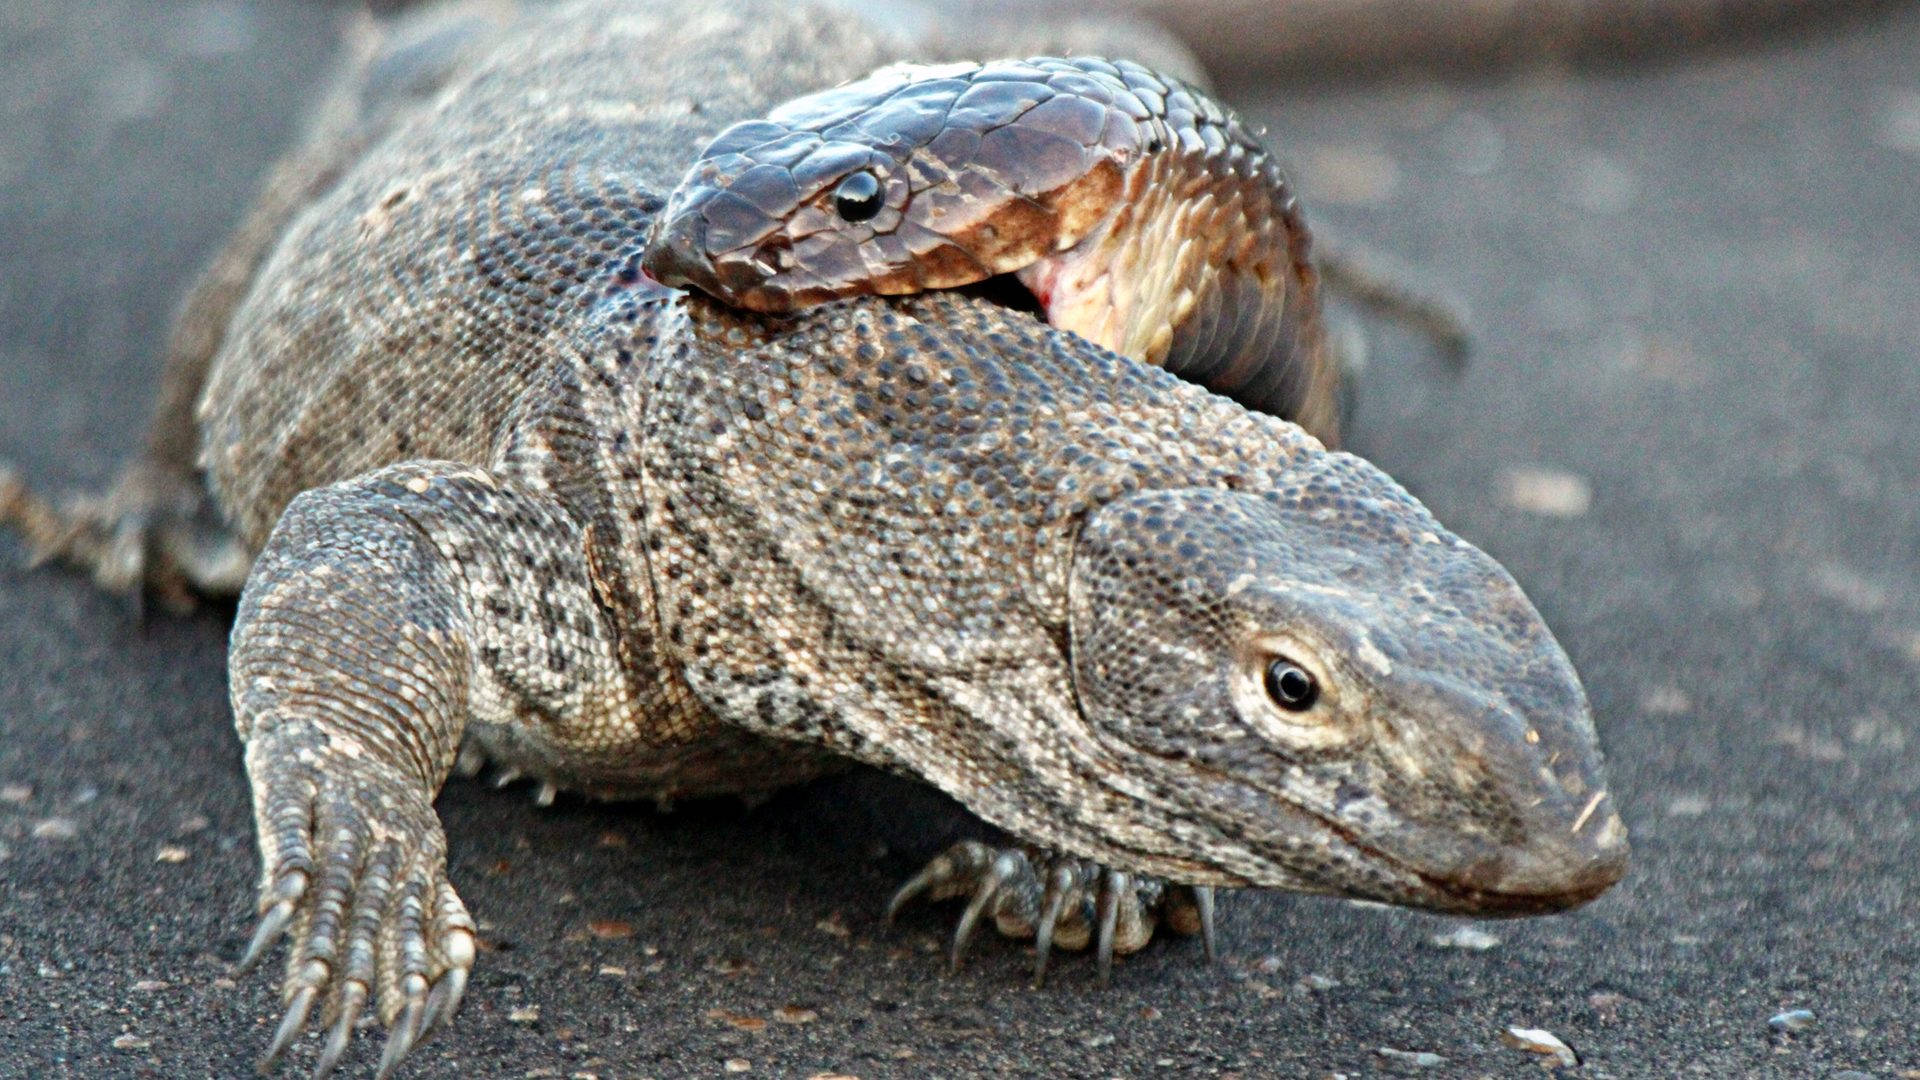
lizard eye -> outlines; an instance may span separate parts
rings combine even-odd
[[[880,181],[872,172],[863,170],[850,175],[841,181],[834,193],[834,204],[837,214],[844,220],[850,223],[863,222],[876,216],[884,205],[884,192]]]
[[[1290,712],[1304,712],[1312,708],[1319,696],[1319,687],[1316,679],[1306,670],[1290,659],[1283,656],[1270,661],[1264,675],[1264,684],[1267,695],[1280,708]]]

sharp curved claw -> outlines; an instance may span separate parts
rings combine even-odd
[[[462,743],[457,753],[454,769],[461,777],[470,778],[478,776],[483,770],[487,762],[486,756],[477,743],[470,740]]]
[[[886,921],[890,924],[907,904],[930,888],[939,876],[938,864],[929,864],[900,887],[890,899],[886,912]]]
[[[331,1074],[345,1053],[350,1043],[354,1025],[368,997],[368,990],[363,983],[349,981],[341,993],[341,1004],[339,1013],[318,1056],[311,1080],[323,1080]]]
[[[981,881],[963,914],[955,932],[950,954],[951,969],[957,972],[961,967],[965,949],[972,937],[981,915],[1009,880],[1020,871],[1026,860],[1018,852],[1003,852],[995,858],[988,872]]]
[[[1114,941],[1120,906],[1131,886],[1131,875],[1108,869],[1103,871],[1097,904],[1098,914],[1098,932],[1096,954],[1099,983],[1103,986],[1110,984],[1114,953]]]
[[[1050,872],[1045,894],[1045,905],[1036,926],[1035,943],[1036,953],[1032,987],[1037,990],[1043,986],[1051,952],[1055,928],[1066,906],[1073,881],[1073,873],[1067,866],[1055,866]]]
[[[298,902],[308,890],[309,878],[305,871],[296,869],[283,874],[274,885],[275,902],[263,913],[249,944],[235,970],[235,975],[244,975],[252,971],[283,933],[293,917]]]
[[[244,953],[235,970],[235,975],[244,975],[252,972],[274,943],[281,937],[296,911],[292,900],[282,900],[271,907],[262,917]]]
[[[312,1008],[319,995],[319,987],[307,984],[295,992],[268,1048],[258,1065],[259,1072],[264,1075],[271,1071],[279,1059],[305,1029]]]
[[[416,975],[409,977],[410,988],[406,1002],[392,1027],[381,1057],[376,1074],[376,1080],[390,1080],[400,1063],[413,1048],[423,1033],[429,1000],[424,979]]]
[[[468,969],[456,967],[449,970],[436,982],[428,996],[425,1011],[425,1021],[418,1041],[425,1041],[451,1020],[458,1008],[467,986]]]
[[[1193,886],[1192,892],[1200,922],[1200,931],[1205,959],[1210,964],[1216,962],[1218,957],[1215,927],[1215,894],[1212,886]]]

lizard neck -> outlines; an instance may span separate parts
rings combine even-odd
[[[1059,805],[1062,789],[1101,799],[1125,796],[1071,773],[1117,778],[1075,703],[1065,626],[1074,535],[1088,511],[1141,488],[1258,485],[1322,448],[1294,425],[1255,415],[1200,389],[975,298],[936,294],[896,301],[865,300],[827,306],[775,325],[695,298],[670,305],[649,365],[641,476],[661,638],[690,689],[723,721],[926,778],[986,818],[1031,840],[1148,869],[1139,854],[1110,849],[1095,825]],[[1194,876],[1192,864],[1168,862],[1158,869]]]

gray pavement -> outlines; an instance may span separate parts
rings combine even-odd
[[[717,1076],[744,1060],[750,1075],[1370,1076],[1396,1068],[1377,1047],[1442,1055],[1431,1077],[1536,1075],[1532,1056],[1501,1043],[1506,1026],[1546,1027],[1579,1050],[1587,1077],[1920,1075],[1920,1059],[1920,463],[1912,434],[1920,406],[1920,14],[1910,10],[1791,44],[1624,68],[1356,86],[1240,85],[1230,95],[1294,162],[1315,220],[1405,258],[1476,311],[1485,347],[1466,376],[1449,380],[1410,338],[1379,332],[1361,385],[1356,444],[1525,582],[1587,678],[1637,857],[1629,879],[1586,911],[1480,927],[1500,940],[1484,951],[1435,947],[1456,920],[1281,894],[1236,894],[1223,901],[1224,964],[1208,968],[1191,942],[1157,946],[1120,964],[1107,990],[1071,961],[1044,992],[1024,988],[1025,950],[993,941],[956,978],[944,974],[936,946],[955,912],[918,909],[890,931],[876,917],[890,885],[969,823],[950,803],[906,782],[860,773],[788,793],[757,809],[701,804],[672,813],[567,802],[541,812],[525,790],[454,781],[442,797],[455,876],[489,943],[459,1022],[408,1071],[411,1077]],[[254,873],[248,806],[224,696],[223,615],[146,620],[66,572],[20,570],[20,546],[0,537],[0,1076],[247,1076],[274,1018],[272,979],[227,980],[245,937]],[[0,454],[50,488],[97,486],[136,442],[168,313],[315,91],[341,9],[289,0],[14,0],[0,7]],[[1768,1017],[1799,1007],[1816,1017],[1797,1037],[1770,1033]]]

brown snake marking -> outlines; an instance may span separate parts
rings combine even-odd
[[[1292,419],[1329,442],[1337,439],[1336,366],[1324,341],[1319,284],[1299,206],[1273,157],[1232,113],[1195,88],[1124,60],[1036,58],[935,66],[895,65],[856,82],[789,101],[762,119],[735,124],[708,144],[653,226],[644,269],[662,284],[699,289],[727,302],[761,312],[785,312],[845,297],[959,287],[1010,274],[1032,295],[1050,323],[1128,356],[1158,365],[1252,407]]]

